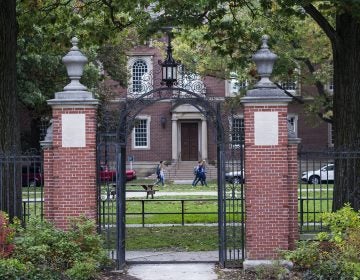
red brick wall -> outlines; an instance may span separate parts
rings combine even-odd
[[[66,228],[70,217],[82,215],[95,220],[97,211],[96,186],[96,108],[53,108],[53,149],[45,152],[45,170],[50,167],[45,176],[45,215],[47,219],[53,222],[59,228]],[[62,125],[61,120],[62,114],[85,114],[86,124],[86,147],[82,148],[74,148],[62,147],[61,130]],[[53,156],[53,165],[49,162]]]
[[[257,260],[272,259],[276,258],[278,249],[289,249],[290,221],[290,214],[288,177],[289,173],[288,154],[287,106],[249,106],[244,107],[245,127],[245,161],[246,167],[245,172],[246,184],[245,188],[246,226],[246,249],[247,259],[252,260]],[[267,112],[278,112],[279,130],[279,145],[265,146],[254,145],[254,112]]]
[[[158,161],[162,160],[171,161],[172,155],[172,141],[171,137],[172,129],[172,124],[170,111],[171,107],[171,102],[157,102],[157,103],[146,108],[140,112],[138,116],[151,116],[150,125],[150,145],[149,149],[140,149],[132,147],[133,137],[131,133],[126,141],[128,141],[127,148],[127,155],[133,155],[136,161]],[[166,119],[166,123],[164,129],[161,125],[160,120],[163,115]]]

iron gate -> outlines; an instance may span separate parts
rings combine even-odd
[[[126,176],[125,172],[126,164],[126,147],[128,138],[136,124],[136,117],[143,110],[161,100],[171,100],[175,106],[182,104],[190,104],[198,109],[207,120],[209,130],[213,130],[213,140],[217,148],[218,217],[219,262],[222,267],[240,267],[245,257],[244,208],[244,159],[243,120],[237,116],[237,111],[227,106],[223,106],[219,100],[207,98],[201,94],[182,88],[160,88],[135,97],[129,98],[116,109],[120,114],[106,112],[102,114],[102,123],[105,130],[99,132],[98,141],[98,209],[99,229],[105,237],[107,246],[117,263],[117,269],[125,266],[125,207],[126,203],[125,192]],[[112,115],[113,121],[109,121]]]

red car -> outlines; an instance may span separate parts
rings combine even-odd
[[[114,170],[109,169],[108,166],[101,166],[100,169],[100,181],[105,182],[103,181],[110,182],[115,182],[116,178],[116,171]],[[136,179],[136,174],[135,170],[126,170],[126,180],[129,181],[135,179]]]

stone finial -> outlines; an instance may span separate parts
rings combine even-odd
[[[80,83],[81,75],[82,77],[84,67],[88,60],[87,60],[86,56],[83,55],[77,46],[79,41],[75,36],[71,40],[72,45],[73,45],[68,54],[64,56],[62,60],[66,67],[68,75],[71,81],[69,84],[64,87],[64,91],[84,91],[88,89],[85,86]]]
[[[260,49],[252,56],[252,58],[255,63],[257,67],[257,71],[260,77],[260,80],[255,84],[254,88],[273,88],[276,86],[270,81],[269,77],[271,76],[273,68],[274,63],[278,56],[270,51],[267,43],[269,39],[269,35],[263,35],[262,38],[262,45]]]

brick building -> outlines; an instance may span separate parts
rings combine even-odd
[[[149,174],[157,161],[164,160],[169,163],[194,162],[200,159],[205,159],[210,163],[216,163],[216,147],[214,131],[214,124],[209,122],[198,108],[190,104],[176,104],[171,100],[164,99],[146,107],[138,113],[135,127],[127,139],[127,155],[135,159],[131,163],[140,176]],[[159,49],[148,45],[135,47],[128,55],[128,70],[131,75],[127,88],[120,87],[117,82],[109,80],[107,84],[116,97],[111,104],[121,104],[127,99],[136,98],[153,89],[161,87],[161,67],[157,61],[164,59]],[[301,140],[300,148],[308,150],[325,148],[331,146],[331,130],[328,124],[319,120],[317,123],[303,111],[305,105],[293,100],[289,106],[288,116],[289,126]],[[178,87],[184,87],[216,102],[223,102],[235,96],[241,87],[247,84],[238,82],[234,79],[230,80],[225,80],[212,77],[201,77],[194,75],[189,76],[180,71],[178,79],[179,83]],[[292,94],[302,98],[304,102],[312,102],[311,92],[313,88],[302,86],[296,83],[282,84]],[[243,116],[243,109],[240,105],[236,110],[234,117],[224,125],[242,130],[244,125]],[[145,98],[151,99],[151,95]]]

